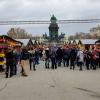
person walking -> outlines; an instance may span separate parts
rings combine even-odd
[[[97,64],[97,54],[96,56],[97,52],[95,48],[92,48],[92,53],[91,51],[92,59],[92,65],[91,65],[93,70],[96,70]]]
[[[57,69],[57,62],[56,55],[56,51],[54,50],[52,50],[50,55],[51,61],[51,68],[53,69]]]
[[[39,64],[39,60],[40,54],[38,46],[36,49],[35,47],[35,53],[34,54],[35,60],[35,64]]]
[[[63,55],[63,51],[62,51],[61,47],[58,47],[57,52],[56,50],[57,57],[56,55],[57,59],[57,63],[60,68],[62,60]]]
[[[14,58],[13,50],[10,46],[10,49],[9,47],[5,55],[6,61],[6,78],[10,77],[9,76],[9,74],[11,78],[14,74],[13,70]]]
[[[29,53],[29,60],[30,70],[32,70],[32,64],[33,66],[33,70],[35,71],[36,70],[35,65],[35,61],[34,52],[35,54],[34,48],[30,48],[32,49],[28,51]]]
[[[17,68],[20,63],[21,53],[21,49],[20,51],[21,46],[19,44],[17,47],[16,45],[14,52],[13,50],[14,56],[14,66],[13,71],[14,69],[14,75],[18,74],[17,73]]]
[[[77,54],[77,50],[75,48],[71,48],[70,55],[70,69],[73,69],[74,71],[75,67],[75,63]]]
[[[70,56],[69,48],[67,47],[63,49],[63,60],[64,68],[65,66],[68,67],[69,65],[69,54]]]
[[[24,47],[22,48],[21,57],[21,64],[22,72],[22,76],[28,76],[27,73],[26,60],[27,62],[28,56],[28,52],[26,48]]]
[[[45,50],[45,68],[48,69],[49,69],[50,57],[50,49],[47,47]]]
[[[84,53],[84,56],[85,64],[88,71],[90,69],[91,57],[91,53],[88,48]]]
[[[84,55],[83,48],[80,48],[77,54],[77,56],[79,59],[78,58],[78,62],[80,69],[81,72],[82,68],[84,61]]]

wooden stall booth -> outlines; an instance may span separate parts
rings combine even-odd
[[[6,35],[1,35],[0,38],[0,48],[7,49],[9,47],[13,47],[19,44],[20,45],[21,45],[23,44],[19,41],[17,41],[13,39]]]

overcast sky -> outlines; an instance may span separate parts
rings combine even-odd
[[[100,0],[0,0],[0,21],[5,20],[50,20],[51,15],[54,14],[57,18],[58,20],[69,19],[83,19],[100,18]],[[45,33],[45,32],[48,33],[48,26],[50,25],[24,25],[2,26],[0,24],[0,34],[6,34],[9,29],[9,28],[14,27],[19,27],[23,28],[29,33],[33,34],[33,35]],[[100,23],[93,24],[94,23],[90,24],[71,24],[59,25],[60,28],[59,33],[63,32],[69,34],[73,34],[77,32],[89,32],[89,29],[98,25]]]

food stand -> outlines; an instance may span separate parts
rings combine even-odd
[[[5,49],[7,49],[9,47],[13,47],[19,44],[21,45],[23,44],[19,41],[17,41],[6,35],[1,35],[0,38],[0,48]]]

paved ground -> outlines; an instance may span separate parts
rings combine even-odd
[[[29,76],[27,77],[23,77],[19,74],[16,76],[15,76],[12,78],[5,79],[3,74],[4,73],[0,74],[0,100],[100,100],[100,70],[94,71],[90,70],[92,71],[83,70],[85,71],[80,71],[77,69],[74,71],[71,70],[67,68],[59,68],[56,70],[47,70],[43,68],[43,63],[37,66],[37,71],[34,72],[34,71],[29,72]]]

